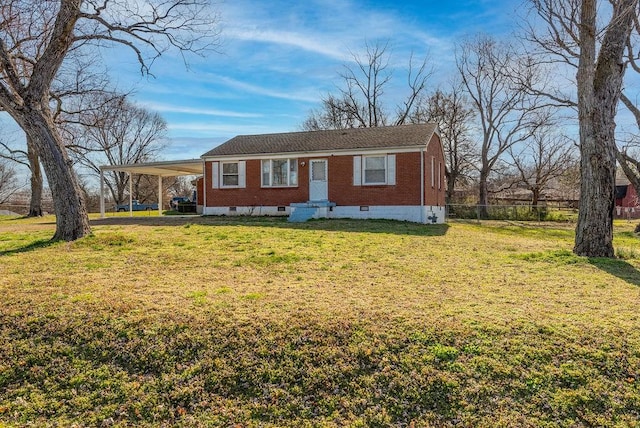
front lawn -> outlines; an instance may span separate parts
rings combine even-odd
[[[330,427],[421,426],[640,426],[640,241],[632,223],[616,223],[615,248],[621,259],[611,260],[581,258],[571,253],[574,226],[557,223],[462,222],[433,226],[387,221],[322,220],[292,225],[284,219],[252,218],[155,218],[93,220],[94,235],[72,243],[48,243],[55,226],[53,217],[33,220],[0,218],[0,426],[261,426],[326,426]]]

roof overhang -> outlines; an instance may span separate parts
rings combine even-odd
[[[418,152],[426,148],[428,144],[424,145],[393,147],[379,147],[352,149],[318,150],[319,151],[298,151],[274,153],[243,153],[219,155],[203,155],[203,160],[209,161],[222,160],[249,159],[295,158],[306,157],[324,157],[367,154],[375,155],[375,154],[398,153],[409,153]]]
[[[163,161],[159,162],[139,163],[119,165],[105,165],[100,167],[100,171],[121,171],[136,174],[144,174],[165,177],[173,176],[200,175],[203,173],[203,159],[189,159],[187,160]]]

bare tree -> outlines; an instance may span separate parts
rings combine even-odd
[[[42,206],[43,178],[39,160],[33,144],[29,141],[29,137],[27,137],[26,147],[16,147],[0,140],[0,158],[14,162],[27,168],[31,174],[30,180],[31,188],[31,194],[29,211],[27,217],[38,217],[43,215]]]
[[[52,89],[50,93],[54,122],[59,125],[64,125],[64,119],[76,114],[80,111],[93,108],[90,104],[81,102],[84,98],[99,94],[103,95],[111,93],[107,88],[109,83],[106,74],[106,70],[100,70],[96,65],[95,54],[81,55],[78,50],[74,50],[67,57],[52,84]],[[42,203],[44,185],[41,164],[32,139],[26,135],[26,147],[6,144],[8,143],[0,142],[0,157],[11,160],[28,168],[31,174],[30,182],[31,186],[30,207],[28,217],[43,216]],[[78,106],[76,112],[68,110],[70,105]]]
[[[552,181],[562,176],[576,165],[576,147],[575,142],[563,135],[555,133],[556,128],[554,124],[545,120],[546,124],[542,126],[527,140],[517,147],[513,146],[509,150],[512,160],[512,164],[518,174],[518,181],[532,192],[532,206],[536,211],[541,196]]]
[[[344,85],[336,94],[328,94],[322,98],[320,108],[311,112],[310,116],[302,123],[302,128],[306,130],[353,128],[360,127],[372,127],[403,124],[407,122],[412,111],[420,96],[424,91],[431,73],[426,58],[415,67],[414,58],[410,56],[406,77],[406,85],[408,89],[408,93],[401,102],[397,103],[392,113],[385,99],[385,92],[392,81],[392,71],[390,67],[390,55],[388,43],[377,43],[373,46],[366,44],[365,58],[353,53],[354,67],[345,65],[340,77]]]
[[[633,30],[637,30],[639,0],[611,0],[605,3],[594,0],[530,0],[534,11],[545,25],[541,30],[532,25],[528,37],[547,57],[549,61],[556,61],[576,69],[576,93],[580,139],[581,179],[580,207],[575,240],[574,252],[579,255],[595,257],[613,257],[613,216],[615,201],[616,148],[615,135],[615,117],[625,70],[624,55],[634,48],[630,38]]]
[[[17,176],[15,170],[8,161],[0,158],[0,204],[5,203],[20,188],[17,183]]]
[[[53,82],[70,52],[76,49],[93,48],[109,45],[117,45],[130,49],[139,61],[142,73],[148,74],[151,63],[168,49],[175,48],[182,52],[200,52],[209,45],[215,35],[215,20],[207,10],[207,0],[141,0],[134,3],[106,0],[98,2],[91,0],[5,0],[0,9],[0,109],[9,113],[31,140],[45,171],[53,195],[56,224],[54,239],[74,240],[90,232],[85,202],[62,137],[55,124],[50,95]]]
[[[636,194],[640,195],[640,141],[636,138],[627,139],[616,153],[616,158],[628,179],[636,190]],[[640,128],[640,108],[635,104],[623,93],[621,96],[621,100],[634,117],[639,130]],[[634,69],[639,72],[640,72],[634,62]]]
[[[180,176],[172,178],[174,179],[167,181],[166,186],[166,190],[168,195],[175,196],[179,196],[191,198],[194,190],[194,185],[192,183],[196,176]]]
[[[477,147],[471,136],[472,130],[471,128],[475,113],[468,99],[464,94],[461,82],[452,82],[447,92],[439,89],[426,99],[420,101],[410,116],[410,121],[414,123],[437,122],[440,133],[440,137],[443,144],[446,160],[446,169],[447,187],[446,191],[447,201],[452,203],[455,190],[462,180],[468,180],[475,167],[478,156]]]
[[[78,114],[76,122],[72,124],[70,118],[65,128],[70,138],[68,146],[72,153],[72,157],[81,165],[89,170],[96,177],[100,177],[100,165],[119,165],[155,161],[166,144],[167,125],[163,118],[156,113],[152,113],[129,102],[125,95],[114,97],[110,95],[95,95],[89,104],[95,105],[93,109],[85,110]],[[116,204],[124,203],[129,184],[129,174],[121,171],[108,171],[103,178]],[[136,198],[143,201],[147,198],[139,190],[142,178],[136,175],[133,184],[136,190]]]
[[[456,64],[464,88],[474,106],[481,131],[481,137],[479,165],[479,188],[478,207],[480,217],[486,218],[488,214],[489,177],[495,170],[503,156],[513,145],[526,140],[540,124],[535,110],[539,108],[537,99],[529,94],[521,81],[529,82],[536,79],[536,69],[528,61],[520,61],[518,55],[510,45],[499,42],[488,36],[481,35],[461,43],[456,54]]]

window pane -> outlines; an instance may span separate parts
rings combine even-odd
[[[222,186],[238,186],[239,182],[239,178],[238,173],[239,170],[237,161],[232,163],[222,163]]]
[[[297,163],[298,165],[297,159],[290,159],[289,162],[290,167],[289,168],[289,174],[290,172],[289,181],[289,185],[294,186],[298,185],[297,178]]]
[[[374,183],[386,183],[385,162],[385,157],[365,157],[365,161],[364,182],[369,184]]]
[[[366,170],[365,173],[365,183],[385,183],[385,171],[383,170]]]
[[[311,161],[312,169],[312,180],[317,181],[326,181],[326,172],[325,163],[324,161],[320,162],[315,162]]]
[[[234,175],[223,175],[223,186],[237,186],[239,183],[238,175]]]
[[[288,160],[272,160],[272,186],[283,186],[288,185]]]
[[[384,157],[366,157],[365,160],[365,169],[382,170],[384,170],[385,165],[385,161]]]
[[[270,184],[270,165],[271,161],[269,160],[263,160],[262,163],[262,185],[265,186],[269,186]]]
[[[238,174],[238,163],[224,163],[223,166],[223,174]]]

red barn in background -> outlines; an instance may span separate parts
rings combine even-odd
[[[640,218],[640,199],[636,190],[621,170],[619,168],[616,178],[616,194],[615,211],[614,216],[617,218]]]

